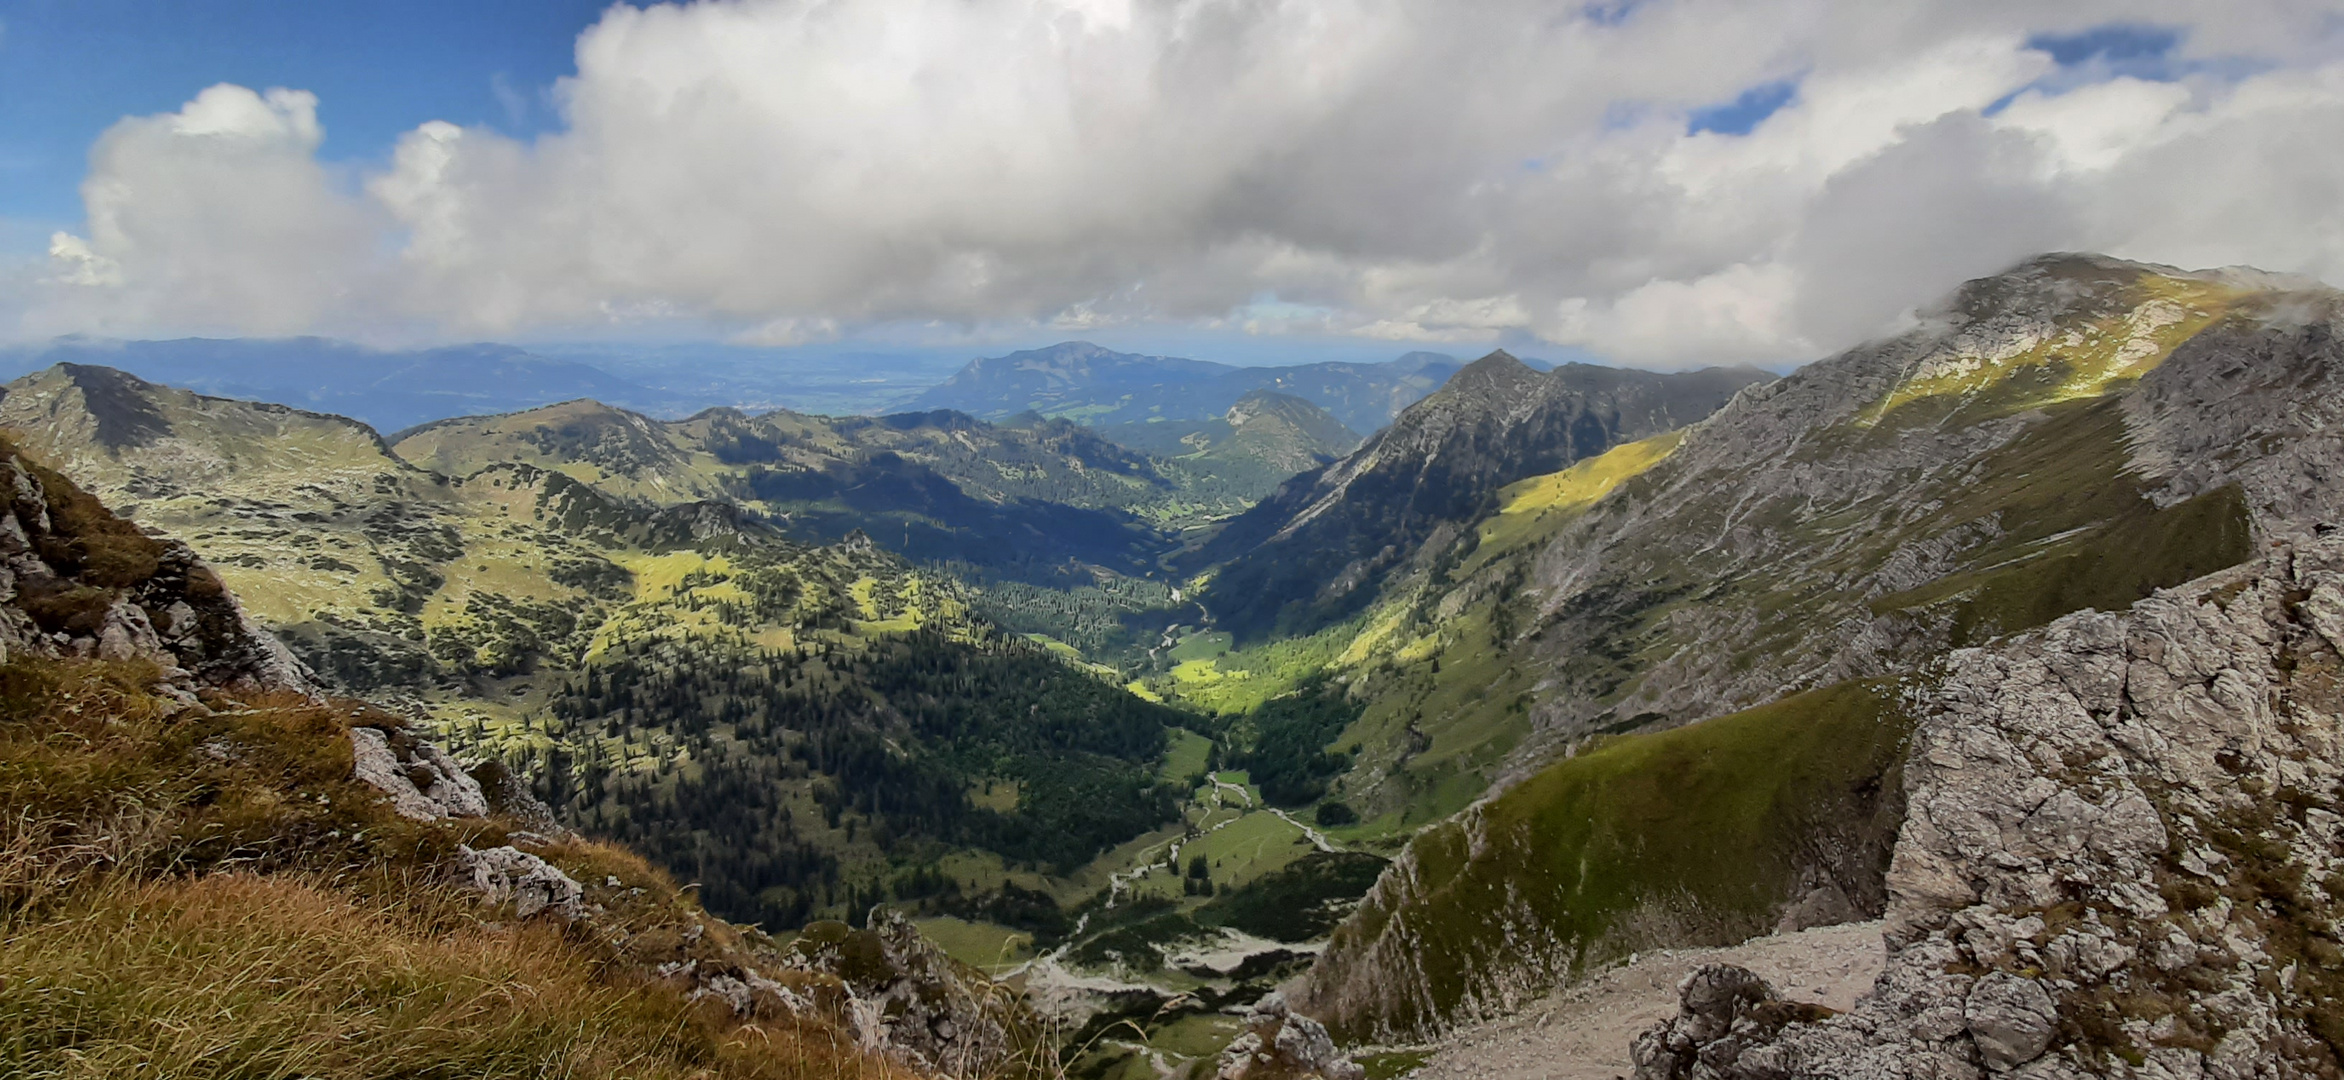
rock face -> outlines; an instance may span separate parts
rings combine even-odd
[[[1831,1012],[1826,1008],[1781,1000],[1766,980],[1739,966],[1711,963],[1688,974],[1679,984],[1680,1015],[1638,1036],[1631,1049],[1636,1080],[1683,1080],[1688,1077],[1721,1075],[1720,1070],[1738,1067],[1753,1074],[1770,1061],[1763,1052],[1749,1048],[1767,1041],[1789,1023],[1821,1019]]]
[[[1219,1058],[1219,1080],[1363,1080],[1366,1071],[1336,1048],[1326,1029],[1316,1021],[1289,1011],[1280,994],[1273,992],[1251,1006],[1246,1016],[1247,1031],[1232,1041]]]
[[[448,817],[480,817],[490,813],[490,804],[479,783],[438,746],[403,729],[389,730],[372,727],[351,728],[355,777],[389,794],[397,812],[410,819],[427,821]]]
[[[213,572],[181,542],[150,537],[60,475],[22,456],[6,441],[0,439],[0,660],[12,653],[45,657],[151,661],[163,668],[168,681],[241,690],[313,691],[307,672],[275,638],[259,630]]]
[[[962,1076],[989,1076],[1009,1063],[1021,1042],[1011,1025],[1020,1013],[1006,992],[981,975],[946,956],[898,912],[875,911],[870,929],[856,930],[835,921],[807,925],[782,959],[791,970],[833,976],[845,984],[851,1022],[870,1048],[883,1049],[915,1067]]]
[[[2344,301],[2335,291],[2238,272],[2201,273],[2071,255],[2044,257],[1964,286],[1908,333],[1859,347],[1742,394],[1683,433],[1673,452],[1479,568],[1468,559],[1426,608],[1462,611],[1489,595],[1489,641],[1504,657],[1528,729],[1493,772],[1496,788],[1522,791],[1613,734],[1655,734],[1853,683],[1914,678],[1948,654],[2035,630],[2078,610],[2124,611],[2142,598],[2245,562],[2276,540],[2309,540],[2315,522],[2344,520]],[[1545,989],[1547,956],[1519,946],[1603,914],[1578,901],[1548,904],[1535,922],[1506,916],[1572,889],[1571,862],[1526,863],[1477,878],[1478,896],[1443,898],[1399,878],[1426,865],[1487,864],[1474,830],[1442,827],[1421,832],[1353,922],[1361,947],[1346,947],[1342,930],[1310,980],[1354,1000],[1337,1010],[1319,993],[1306,1006],[1346,1037],[1387,1021],[1412,1038],[1462,1014],[1463,995],[1429,1010],[1404,1000],[1425,969],[1473,947],[1419,948],[1408,938],[1440,904],[1457,909],[1440,920],[1497,943],[1467,981],[1478,987]],[[1678,892],[1698,929],[1748,878]],[[1779,913],[1795,925],[1847,908],[1826,889]],[[2094,829],[2138,819],[2139,805],[2092,805]],[[1631,948],[1725,942],[1672,933],[1648,935]],[[1665,842],[1670,814],[1623,825]],[[1825,745],[1793,767],[1830,763],[1842,751]],[[1621,941],[1627,919],[1594,928],[1598,938]],[[1620,816],[1591,807],[1606,829]]]
[[[2125,614],[2075,613],[2027,636],[1950,655],[1916,705],[1921,715],[1905,777],[1909,810],[1889,871],[1888,964],[1876,987],[1847,1015],[1792,1022],[1754,1035],[1717,1029],[1715,1008],[1687,996],[1679,1019],[1639,1039],[1639,1077],[1707,1076],[1877,1078],[2138,1076],[2219,1078],[2336,1076],[2344,1030],[2344,948],[2337,923],[2344,860],[2344,535],[2280,548],[2259,560],[2142,601]]]

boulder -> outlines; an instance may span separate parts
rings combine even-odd
[[[484,894],[490,903],[513,902],[516,914],[525,920],[544,911],[567,923],[586,914],[583,886],[541,858],[508,845],[478,850],[459,844],[457,861],[468,885]]]
[[[1280,993],[1273,992],[1256,1002],[1246,1014],[1247,1031],[1232,1041],[1219,1059],[1218,1077],[1222,1080],[1362,1080],[1366,1071],[1344,1055],[1334,1044],[1325,1027],[1316,1020],[1291,1012]]]

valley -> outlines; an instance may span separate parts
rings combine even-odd
[[[1955,946],[1978,973],[2043,971],[2061,904],[2101,905],[2100,925],[2137,938],[2151,917],[2106,891],[1984,893],[1980,827],[1935,793],[1970,790],[1919,748],[1969,743],[1987,657],[2053,665],[2078,696],[2093,622],[2196,604],[2247,621],[2240,596],[2293,597],[2266,612],[2273,679],[2290,740],[2330,725],[2320,595],[2338,503],[2336,293],[2240,271],[2201,272],[2055,254],[1967,284],[1902,332],[1776,377],[1746,367],[1655,373],[1577,364],[1542,370],[1495,351],[1399,403],[1443,369],[1421,357],[1378,371],[1296,370],[1271,389],[1249,371],[1071,346],[971,364],[919,411],[864,418],[717,408],[670,420],[589,400],[431,422],[386,436],[342,416],[209,396],[78,363],[54,366],[0,387],[0,430],[143,529],[180,539],[320,684],[411,718],[462,759],[521,777],[560,824],[643,853],[720,916],[778,936],[898,916],[1059,1029],[1071,1076],[1203,1075],[1264,1007],[1292,1008],[1377,1071],[1454,1068],[1465,1046],[1637,958],[1885,919],[1892,973]],[[2258,835],[2327,826],[2225,823],[2197,771],[2137,809],[2094,753],[2047,773],[2093,821],[2146,812],[2245,865]],[[2264,881],[2255,897],[2286,896],[2254,933],[2327,939],[2326,902]],[[2021,810],[1998,875],[2079,856]],[[2149,1038],[2129,1014],[2064,1037],[2070,1060],[2125,1053]],[[2101,1009],[2104,979],[2063,960],[2075,1009]],[[2170,688],[2126,701],[2149,725],[2186,713]],[[1997,952],[1946,913],[2039,942]],[[2323,778],[2280,778],[2307,808],[2333,801]],[[2201,913],[2210,901],[2174,885],[2160,904]],[[2312,1025],[2277,995],[2254,1013]],[[2224,761],[2289,775],[2239,744]],[[1673,1024],[1665,1000],[1619,1013]]]

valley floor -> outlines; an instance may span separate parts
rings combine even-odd
[[[1733,947],[1652,951],[1560,992],[1512,1017],[1467,1030],[1444,1043],[1410,1076],[1411,1080],[1613,1080],[1632,1074],[1629,1046],[1635,1035],[1678,1011],[1677,982],[1703,963],[1732,963],[1761,974],[1787,999],[1816,1002],[1844,1012],[1873,984],[1885,962],[1880,923],[1875,921],[1764,936]]]

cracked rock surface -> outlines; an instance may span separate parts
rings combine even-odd
[[[2344,1038],[2344,946],[2335,923],[2344,882],[2344,818],[2338,814],[2344,747],[2344,536],[2325,536],[2143,600],[2123,615],[2082,612],[1996,646],[1954,652],[1916,694],[1920,717],[1906,774],[1909,809],[1889,872],[1888,967],[1852,1011],[1762,1030],[1716,1029],[1715,1008],[1688,991],[1677,1017],[1639,1037],[1639,1077],[1889,1080],[2099,1077],[2278,1078],[2338,1075],[2337,1038]]]

